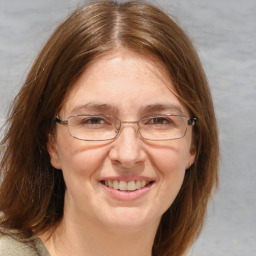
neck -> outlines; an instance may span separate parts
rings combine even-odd
[[[47,234],[40,237],[51,255],[52,256],[67,256],[71,255],[88,256],[152,256],[152,248],[157,228],[157,226],[153,227],[151,226],[138,230],[134,231],[114,232],[107,228],[100,227],[96,224],[91,222],[81,223],[76,222],[64,217],[62,221],[52,236],[47,241]]]

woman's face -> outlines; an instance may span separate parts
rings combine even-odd
[[[176,140],[162,141],[151,141],[141,139],[138,133],[137,123],[127,123],[122,126],[120,134],[115,140],[97,142],[77,140],[69,135],[67,126],[56,124],[56,135],[49,138],[48,145],[52,165],[63,172],[66,188],[64,211],[64,215],[77,223],[93,223],[94,227],[103,227],[116,232],[127,232],[147,227],[157,227],[163,214],[172,204],[180,189],[184,178],[185,170],[193,163],[195,155],[195,149],[192,143],[192,128],[188,127],[185,137]],[[82,114],[102,114],[114,116],[121,120],[132,121],[137,120],[144,116],[155,114],[164,114],[181,113],[189,117],[188,112],[173,93],[166,87],[166,83],[174,89],[165,70],[156,62],[126,50],[120,50],[102,57],[87,68],[71,89],[66,98],[59,114],[60,119],[65,120],[71,115]],[[122,191],[122,186],[132,186],[132,191],[128,191],[128,188]],[[109,182],[115,183],[115,189],[107,186]],[[134,191],[134,187],[146,186]]]

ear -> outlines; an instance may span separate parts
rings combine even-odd
[[[52,166],[57,169],[61,169],[61,166],[58,152],[57,148],[56,139],[54,135],[48,135],[47,149],[50,157],[50,161]]]
[[[195,160],[196,154],[196,147],[194,143],[193,142],[190,148],[189,154],[187,159],[186,168],[187,169],[189,169],[193,164]]]

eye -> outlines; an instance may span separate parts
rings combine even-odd
[[[107,127],[112,126],[112,122],[110,118],[103,116],[73,116],[70,125],[77,127],[93,129],[94,128],[103,128]]]
[[[147,122],[144,122],[145,125],[149,124],[150,126],[150,124],[159,125],[166,125],[171,123],[172,122],[169,118],[158,116],[160,117],[152,117],[145,120]]]
[[[104,124],[106,123],[106,120],[104,118],[100,117],[89,117],[91,118],[86,118],[82,119],[80,123],[83,124],[89,124],[93,125]]]

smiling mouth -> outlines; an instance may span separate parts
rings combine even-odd
[[[154,182],[153,181],[139,180],[126,181],[118,180],[104,180],[100,182],[110,188],[112,188],[116,190],[125,191],[135,191],[141,189],[150,185]]]

